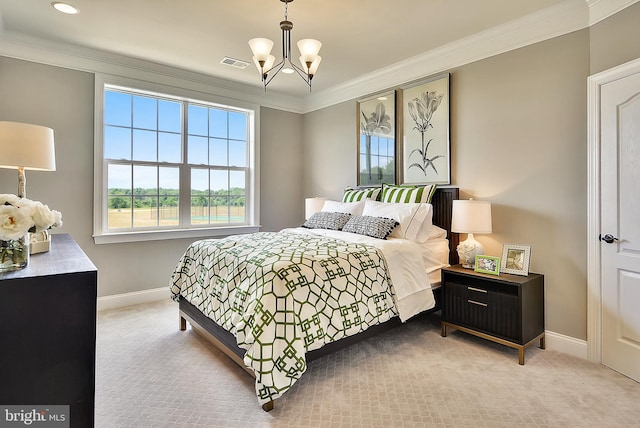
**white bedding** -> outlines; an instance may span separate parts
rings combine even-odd
[[[442,268],[450,266],[448,262],[449,260],[449,243],[448,239],[442,238],[438,238],[427,241],[423,244],[419,244],[422,254],[423,261],[426,271],[429,276],[433,272],[439,272]],[[436,282],[440,282],[439,275]]]
[[[314,234],[356,243],[371,245],[382,251],[388,266],[395,293],[395,301],[401,321],[405,321],[415,315],[425,310],[435,307],[435,302],[428,273],[438,271],[441,267],[449,266],[442,260],[448,260],[448,241],[444,239],[436,239],[420,244],[404,239],[391,238],[383,240],[341,231],[322,229],[293,228],[288,230],[304,234]]]

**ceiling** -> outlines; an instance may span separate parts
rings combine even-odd
[[[0,0],[0,37],[27,37],[31,40],[41,40],[61,46],[89,48],[132,57],[259,87],[261,77],[251,61],[251,52],[246,41],[255,37],[267,37],[274,41],[273,55],[281,59],[279,22],[284,19],[284,3],[277,0],[192,0],[186,1],[164,0],[69,0],[81,12],[77,15],[65,15],[52,8],[49,0]],[[372,72],[553,6],[570,0],[401,0],[394,2],[387,0],[297,0],[289,4],[289,19],[295,24],[291,34],[293,42],[303,38],[315,38],[323,43],[320,53],[323,59],[313,83],[313,92],[323,91]],[[268,91],[299,97],[309,94],[308,88],[299,76],[279,73],[269,85]],[[239,69],[219,63],[226,56],[252,63],[245,69]],[[295,44],[292,48],[294,58],[299,57]],[[591,0],[581,0],[585,9]]]

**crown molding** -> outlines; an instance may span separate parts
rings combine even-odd
[[[589,26],[593,25],[638,2],[640,0],[586,0],[589,10]]]
[[[6,31],[0,34],[0,55],[13,58],[82,71],[120,76],[152,82],[169,86],[188,89],[225,98],[296,113],[303,113],[303,98],[270,92],[267,96],[261,87],[256,87],[174,67],[103,51],[47,41],[16,33]]]
[[[305,97],[304,111],[309,112],[363,96],[367,94],[402,86],[403,84],[509,51],[585,28],[588,26],[589,15],[587,5],[584,0],[567,0],[556,5],[474,35],[440,47],[328,89]]]
[[[0,55],[83,71],[124,76],[189,89],[271,108],[302,114],[358,98],[373,93],[398,87],[415,80],[447,71],[457,67],[559,36],[588,27],[632,5],[640,0],[566,0],[560,3],[518,19],[407,59],[327,89],[302,97],[297,97],[274,92],[265,94],[261,88],[186,70],[108,52],[47,41],[3,30],[2,19],[0,14]]]

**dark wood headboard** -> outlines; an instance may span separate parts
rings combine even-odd
[[[433,211],[433,218],[432,223],[446,230],[450,249],[449,263],[452,265],[459,264],[458,255],[456,250],[459,243],[459,234],[451,232],[451,224],[453,200],[459,199],[459,188],[455,187],[438,187],[432,199]]]

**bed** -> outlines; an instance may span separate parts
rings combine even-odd
[[[423,269],[435,241],[417,244],[406,239],[378,239],[356,233],[345,232],[352,222],[342,230],[297,228],[194,242],[179,260],[171,280],[172,299],[179,303],[180,329],[185,331],[187,320],[196,331],[202,334],[255,378],[258,401],[266,411],[273,409],[274,401],[288,390],[305,371],[307,362],[402,324],[408,319],[440,309],[439,268],[457,262],[456,248],[459,236],[452,233],[450,226],[452,201],[458,198],[458,188],[442,186],[434,192],[432,202],[432,224],[446,233],[446,253],[434,270]]]

